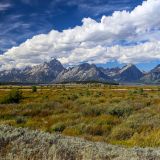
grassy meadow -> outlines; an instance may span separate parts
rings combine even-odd
[[[37,129],[52,133],[60,133],[64,135],[82,137],[88,140],[95,141],[102,141],[107,143],[124,145],[128,147],[136,146],[147,147],[145,146],[156,147],[160,146],[160,88],[157,86],[112,86],[97,84],[86,84],[82,85],[65,85],[43,86],[34,87],[32,86],[0,86],[0,124],[8,124],[17,127],[27,127],[33,129]],[[15,96],[15,93],[10,93],[17,89],[20,93],[20,97],[18,101],[12,101],[8,96]]]

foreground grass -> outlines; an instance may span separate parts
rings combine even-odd
[[[139,87],[114,86],[96,85],[59,86],[48,86],[38,87],[34,93],[32,87],[20,87],[23,99],[17,104],[0,104],[0,124],[7,124],[18,127],[28,127],[32,129],[39,129],[44,131],[53,133],[56,132],[61,133],[65,135],[82,137],[89,140],[96,141],[102,141],[113,144],[119,144],[128,146],[155,147],[160,146],[160,98],[159,100],[160,92],[158,87],[151,87],[147,86]],[[0,86],[0,103],[10,92],[12,86]]]

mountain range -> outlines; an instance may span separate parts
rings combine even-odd
[[[160,65],[157,66],[149,72],[148,73],[144,73],[137,68],[134,64],[128,64],[121,68],[115,67],[117,68],[106,68],[98,67],[94,64],[91,64],[85,63],[72,67],[66,68],[56,59],[52,59],[51,61],[47,62],[45,62],[42,64],[31,67],[27,67],[23,69],[18,69],[14,68],[10,70],[6,70],[0,71],[0,82],[10,82],[31,83],[47,83],[80,82],[85,82],[94,81],[99,82],[116,83],[114,82],[121,83],[150,83],[148,84],[155,83],[160,83]]]

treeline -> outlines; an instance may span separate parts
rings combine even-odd
[[[16,82],[0,82],[0,85],[38,85],[38,83],[30,83]]]
[[[66,82],[56,83],[57,84],[100,84],[113,85],[119,85],[119,83],[114,82],[110,82],[96,81],[64,81]]]
[[[58,83],[60,82],[54,83],[49,83],[54,85],[55,84],[99,84],[114,85],[119,85],[119,83],[114,82],[110,82],[96,81],[65,81],[67,82],[62,82]],[[47,85],[49,84],[41,83],[30,83],[16,82],[0,82],[0,85],[30,85],[28,86],[33,85]]]

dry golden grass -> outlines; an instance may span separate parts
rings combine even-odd
[[[93,85],[74,85],[66,86],[62,85],[52,86],[38,86],[36,91],[34,93],[31,86],[17,86],[22,92],[22,98],[18,104],[0,104],[0,124],[8,124],[17,127],[28,127],[34,129],[39,129],[48,132],[57,132],[66,135],[83,137],[90,140],[97,141],[103,141],[108,143],[125,145],[130,146],[156,146],[160,146],[160,104],[160,94],[159,87],[153,86],[117,86],[97,85],[91,84]],[[8,95],[11,89],[15,88],[15,86],[0,86],[0,103]]]

